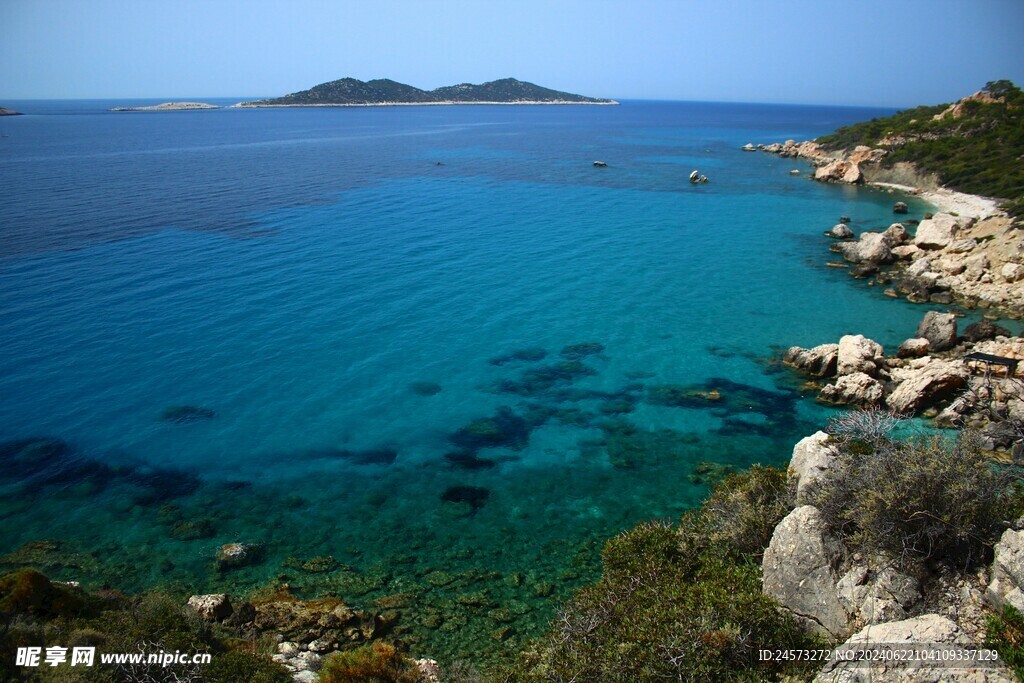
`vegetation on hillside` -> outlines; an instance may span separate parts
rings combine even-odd
[[[1005,199],[1007,208],[1015,215],[1024,215],[1024,93],[1009,80],[991,81],[982,89],[982,99],[964,99],[959,117],[950,112],[936,119],[949,105],[915,107],[886,118],[872,120],[840,128],[832,134],[817,139],[825,149],[851,149],[859,144],[889,150],[882,163],[889,167],[899,162],[913,162],[919,170],[937,174],[944,185],[964,192]]]
[[[756,466],[746,473],[730,475],[718,486],[704,507],[685,516],[680,523],[654,522],[642,524],[609,541],[602,552],[603,574],[599,582],[580,591],[573,601],[563,608],[549,635],[510,666],[505,680],[520,683],[540,681],[753,681],[776,680],[787,674],[811,673],[818,664],[795,663],[777,668],[757,662],[759,648],[798,648],[821,646],[800,630],[792,618],[761,590],[760,558],[774,528],[791,506],[791,492],[782,470]]]
[[[458,102],[462,103],[485,102],[513,103],[518,102],[550,102],[605,103],[609,101],[554,90],[511,78],[501,79],[477,85],[465,83],[427,91],[388,79],[377,79],[365,82],[352,78],[345,78],[318,85],[306,90],[280,97],[249,103],[259,105],[289,105],[294,106],[336,104],[439,103],[446,102]]]

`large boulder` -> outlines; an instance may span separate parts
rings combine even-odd
[[[864,232],[856,242],[843,243],[839,246],[845,259],[855,263],[888,263],[894,259],[889,241],[885,234],[876,232]]]
[[[887,398],[888,407],[901,414],[913,414],[953,397],[966,385],[968,374],[963,362],[959,360],[944,361],[928,357],[915,362],[909,367],[893,373],[895,379],[902,380]]]
[[[792,347],[788,349],[783,358],[784,362],[808,374],[818,377],[830,377],[836,374],[839,344],[824,344],[808,349],[797,347]]]
[[[969,649],[979,647],[953,621],[937,614],[925,614],[909,619],[867,626],[837,648],[813,683],[821,683],[1009,683],[1017,679],[1004,664],[986,662],[974,668],[960,663],[938,663],[933,659],[909,659],[896,656],[880,656],[871,665],[857,657],[858,652],[867,648],[897,655],[907,647],[925,648],[944,645],[950,646],[959,645],[965,648],[964,653],[969,655]],[[838,653],[851,653],[844,657]]]
[[[902,223],[893,223],[882,233],[891,247],[895,247],[904,243],[910,238],[909,234],[905,227]]]
[[[788,470],[788,478],[796,484],[796,501],[798,505],[804,504],[811,486],[824,479],[830,470],[834,467],[837,455],[833,447],[829,445],[829,435],[822,430],[799,441],[794,447]]]
[[[884,355],[883,347],[876,342],[861,335],[845,335],[839,340],[837,356],[837,375],[841,376],[856,373],[863,373],[873,377],[877,376],[880,365],[883,361]]]
[[[1021,588],[1024,584],[1024,531],[1006,529],[994,549],[995,557],[992,567],[992,579],[986,593],[989,600],[998,607],[1008,604],[1018,610],[1024,612],[1024,593]]]
[[[820,392],[818,397],[821,401],[837,405],[847,405],[861,407],[876,407],[881,404],[884,394],[884,388],[881,382],[862,372],[855,372],[840,377],[834,384],[826,385]]]
[[[1003,265],[1000,271],[1001,277],[1007,282],[1012,283],[1024,279],[1024,266],[1018,263],[1008,262]]]
[[[928,339],[932,351],[940,351],[948,349],[956,344],[957,334],[957,323],[955,315],[950,313],[941,313],[934,311],[928,311],[918,327],[916,337]]]
[[[915,245],[923,249],[941,249],[953,243],[959,226],[956,218],[950,214],[938,213],[930,219],[923,220],[919,223],[914,240]]]
[[[963,337],[970,342],[974,343],[986,340],[994,339],[999,336],[1007,337],[1011,337],[1011,332],[1007,329],[999,325],[986,320],[982,320],[966,327],[963,332]]]
[[[844,548],[841,542],[829,533],[818,509],[808,504],[795,509],[777,525],[762,561],[763,590],[793,614],[797,621],[810,631],[827,638],[843,638],[848,632],[847,613],[838,598],[836,570],[843,560]]]

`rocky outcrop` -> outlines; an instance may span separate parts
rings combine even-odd
[[[254,564],[260,561],[262,553],[262,547],[257,544],[251,544],[234,542],[222,545],[218,551],[216,557],[217,564],[219,569],[225,570],[244,566]]]
[[[855,651],[870,647],[894,651],[906,646],[927,647],[937,645],[961,645],[967,648],[978,648],[977,644],[952,620],[936,614],[925,614],[913,618],[865,627],[836,649],[828,663],[814,680],[814,683],[942,683],[950,682],[977,683],[1008,683],[1017,680],[1011,671],[999,662],[990,666],[937,666],[935,662],[925,659],[896,661],[893,657],[879,656],[877,663],[869,665],[852,657],[838,656],[838,652]]]
[[[966,386],[968,374],[963,362],[959,360],[943,361],[929,356],[912,362],[908,368],[894,369],[892,373],[893,379],[900,382],[887,399],[888,406],[899,414],[914,414],[926,408],[932,407],[945,400],[950,400]]]
[[[841,376],[856,373],[863,373],[872,377],[878,376],[880,365],[884,365],[884,348],[876,342],[861,335],[845,335],[839,340],[837,356],[837,375]]]
[[[820,431],[799,441],[794,447],[788,471],[788,479],[796,485],[796,501],[799,506],[807,502],[808,493],[815,484],[825,478],[835,464],[836,452],[829,444],[830,436],[824,432]]]
[[[851,161],[839,160],[834,160],[816,169],[814,176],[815,180],[830,182],[840,182],[854,184],[863,182],[863,175],[858,164]]]
[[[1008,528],[995,546],[995,557],[992,567],[992,579],[986,592],[988,599],[997,606],[1009,605],[1024,613],[1024,593],[1021,588],[1024,584],[1024,532]]]
[[[806,349],[799,347],[792,347],[786,351],[783,359],[785,363],[815,377],[830,377],[836,374],[839,344],[823,344],[810,349]]]
[[[974,343],[994,339],[999,336],[1006,337],[1011,337],[1011,332],[1007,329],[999,325],[986,320],[983,320],[967,326],[963,331],[963,337],[966,341]]]
[[[773,597],[811,631],[828,638],[842,637],[848,632],[846,611],[839,600],[836,587],[837,580],[836,571],[843,559],[844,549],[841,543],[826,530],[824,521],[818,509],[808,504],[794,509],[776,528],[762,561],[763,590]]]
[[[882,403],[884,395],[884,388],[881,382],[862,372],[856,372],[839,377],[834,384],[826,385],[820,392],[818,398],[823,402],[833,404],[869,408],[877,407]]]
[[[941,313],[934,311],[929,311],[918,326],[916,336],[928,340],[932,351],[942,351],[950,348],[956,344],[957,336],[957,327],[956,316],[951,313]]]

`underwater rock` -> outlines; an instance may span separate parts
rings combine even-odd
[[[381,448],[364,450],[343,450],[339,452],[340,457],[359,465],[389,465],[394,463],[397,458],[398,452],[394,449],[385,447]]]
[[[441,500],[446,503],[467,504],[472,508],[473,514],[484,506],[490,495],[490,490],[486,488],[464,485],[457,485],[448,488],[441,496]]]
[[[160,418],[163,421],[181,424],[214,418],[216,414],[213,410],[203,407],[187,405],[166,407],[162,412]]]
[[[317,574],[330,572],[342,566],[333,556],[316,556],[304,562],[294,557],[287,558],[284,563],[285,567],[296,569],[309,573]]]
[[[499,407],[493,417],[475,419],[449,436],[449,441],[465,452],[474,453],[484,448],[503,447],[520,450],[527,445],[529,438],[529,429],[526,421],[507,407]]]
[[[735,472],[735,468],[731,465],[723,463],[718,463],[706,461],[701,461],[695,466],[693,471],[689,476],[690,481],[695,484],[705,484],[713,487],[723,480],[727,476]]]
[[[450,465],[456,468],[469,471],[474,471],[493,468],[497,465],[497,461],[493,459],[483,458],[479,457],[475,452],[460,452],[445,453],[444,458]]]
[[[216,531],[212,521],[206,518],[202,518],[195,520],[188,520],[175,523],[171,528],[169,535],[173,538],[184,541],[204,539],[213,537]]]
[[[721,400],[721,393],[715,389],[708,390],[700,387],[673,385],[656,385],[648,388],[647,400],[649,404],[673,407],[704,408],[709,404]]]
[[[410,383],[409,388],[412,393],[422,396],[434,396],[442,391],[442,386],[434,382],[420,381]]]
[[[560,355],[564,358],[571,361],[576,360],[580,360],[590,355],[601,353],[605,348],[602,344],[595,342],[585,342],[567,345],[560,351]]]
[[[532,347],[513,351],[509,353],[500,355],[490,359],[489,363],[493,365],[500,366],[510,362],[518,361],[525,362],[536,362],[542,360],[548,355],[545,349],[537,347]]]
[[[112,474],[148,491],[136,497],[135,502],[140,505],[151,505],[165,502],[172,499],[191,495],[200,487],[201,481],[196,473],[184,470],[165,468],[135,467],[120,469],[112,468]]]
[[[607,400],[601,404],[598,409],[602,414],[611,415],[623,414],[633,412],[637,401],[635,398],[630,398],[622,397]]]
[[[644,466],[655,464],[665,459],[680,459],[692,451],[692,447],[698,440],[695,436],[669,429],[646,430],[625,419],[611,419],[599,425],[606,437],[604,443],[609,461],[616,469],[637,469]]]
[[[222,570],[230,569],[249,565],[257,563],[262,559],[262,547],[258,544],[251,544],[233,542],[221,546],[218,551],[216,557],[218,568]]]
[[[0,470],[5,474],[33,474],[44,470],[58,463],[68,457],[72,451],[71,447],[63,440],[49,437],[38,437],[0,442]]]

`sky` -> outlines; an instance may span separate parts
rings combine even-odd
[[[389,78],[422,88],[514,77],[556,89],[610,98],[865,105],[900,107],[948,102],[977,90],[989,80],[1008,79],[1024,85],[1024,0],[0,0],[0,102],[24,99],[163,99],[278,96],[342,77]]]

